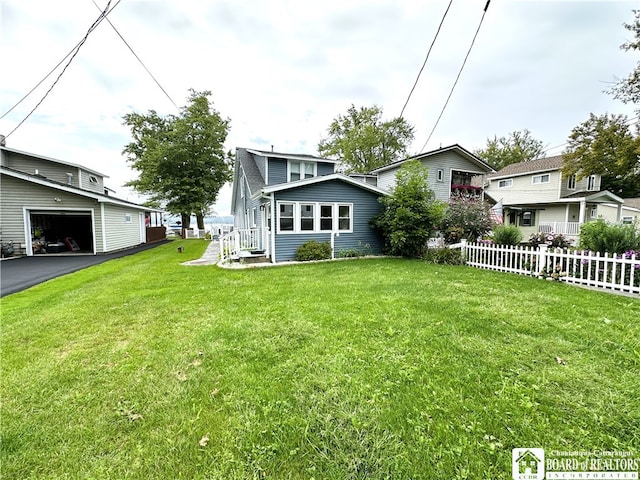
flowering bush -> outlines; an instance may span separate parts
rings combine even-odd
[[[471,197],[459,196],[455,196],[450,199],[443,219],[439,226],[441,231],[445,237],[446,243],[456,243],[464,238],[471,241],[474,241],[491,230],[493,223],[490,217],[488,207],[479,199]]]
[[[531,234],[527,244],[532,247],[537,247],[542,244],[545,244],[550,247],[559,248],[566,248],[570,247],[573,240],[567,239],[564,235],[551,232],[549,233],[540,232]]]

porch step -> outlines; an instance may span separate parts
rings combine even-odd
[[[243,263],[247,264],[262,263],[266,263],[270,262],[268,256],[264,255],[254,255],[250,256],[244,256],[240,258],[240,262]]]

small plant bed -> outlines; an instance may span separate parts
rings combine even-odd
[[[185,268],[179,263],[201,256],[207,242],[192,242],[182,255],[175,254],[179,241],[73,273],[1,299],[2,478],[39,479],[45,478],[334,479],[430,478],[511,479],[512,448],[535,447],[565,451],[636,451],[640,442],[640,355],[640,301],[520,276],[414,260],[384,258],[302,264],[275,269],[222,270],[215,267]]]

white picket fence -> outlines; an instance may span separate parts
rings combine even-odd
[[[467,265],[485,269],[528,275],[570,283],[636,294],[640,294],[640,256],[636,253],[627,252],[620,254],[614,254],[553,248],[542,245],[536,248],[521,246],[511,246],[477,243],[468,243],[464,241],[450,247],[462,249]]]

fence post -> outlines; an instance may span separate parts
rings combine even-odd
[[[537,277],[544,269],[545,271],[547,264],[547,252],[548,246],[545,244],[541,244],[539,245],[538,246],[538,271],[534,273]]]
[[[463,238],[460,243],[461,243],[461,257],[464,259],[465,265],[467,261],[466,253],[467,239]]]

